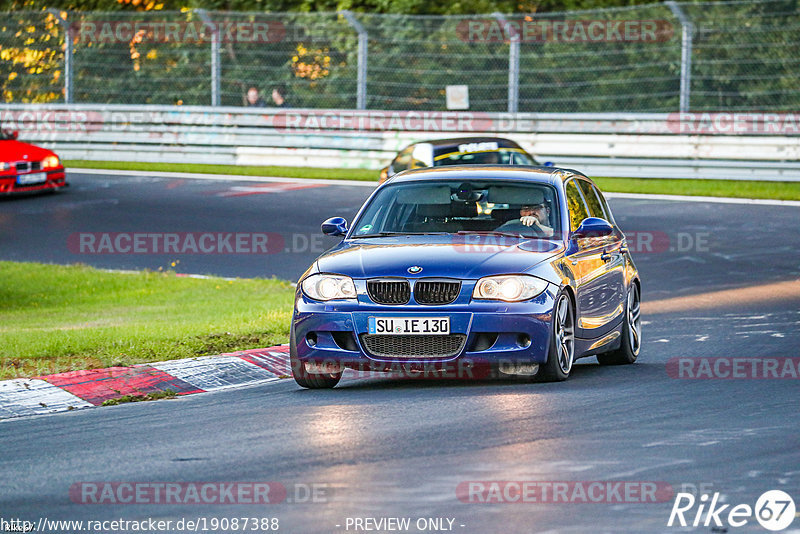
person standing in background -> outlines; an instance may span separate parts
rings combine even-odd
[[[265,101],[260,97],[259,92],[257,88],[253,86],[248,89],[245,100],[245,105],[248,107],[266,107]]]
[[[283,85],[277,85],[273,87],[272,94],[273,107],[289,107],[286,96],[286,87]]]

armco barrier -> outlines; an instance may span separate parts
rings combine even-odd
[[[781,181],[800,181],[800,115],[760,113],[656,114],[601,113],[593,114],[522,114],[467,112],[418,112],[199,107],[92,105],[32,105],[0,104],[0,123],[4,129],[19,130],[19,139],[55,149],[63,159],[72,159],[239,165],[273,165],[378,169],[388,163],[397,151],[411,142],[434,138],[483,135],[511,137],[541,160],[600,176],[751,179]]]

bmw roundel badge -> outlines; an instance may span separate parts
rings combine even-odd
[[[418,266],[415,265],[408,268],[407,271],[412,274],[416,274],[422,271],[423,270],[422,267]]]

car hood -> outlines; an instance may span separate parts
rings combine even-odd
[[[54,154],[51,150],[15,140],[0,140],[0,159],[7,162],[12,161],[40,161],[46,157]]]
[[[317,271],[341,274],[357,278],[388,277],[409,277],[409,267],[422,267],[421,271],[412,275],[422,277],[446,277],[474,279],[493,274],[530,272],[534,266],[562,252],[564,247],[560,242],[538,239],[502,238],[503,242],[499,244],[497,236],[409,236],[374,238],[363,238],[345,241],[317,259]]]

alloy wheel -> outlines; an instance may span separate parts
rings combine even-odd
[[[557,356],[560,369],[565,374],[570,373],[574,358],[574,320],[570,308],[570,301],[568,295],[562,295],[558,301],[556,309],[555,331]]]
[[[629,292],[627,302],[627,316],[630,347],[634,355],[639,353],[641,342],[641,330],[640,307],[640,299],[638,287],[634,285]]]

